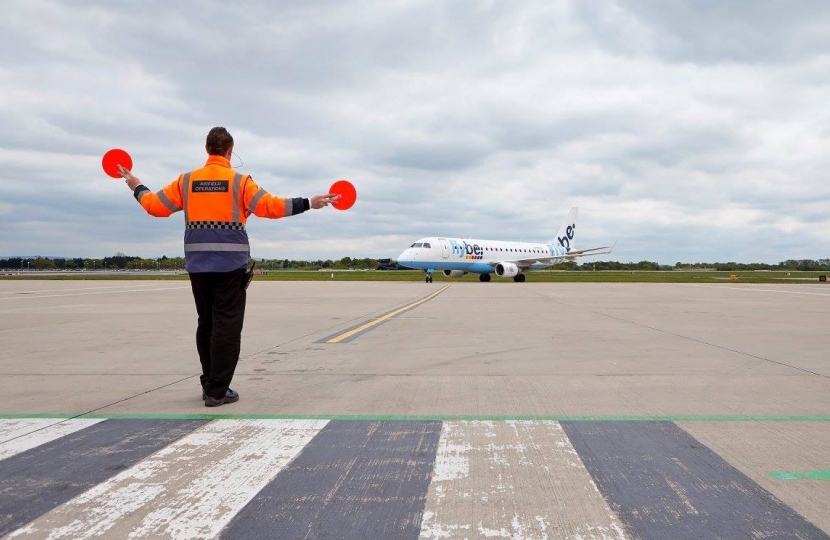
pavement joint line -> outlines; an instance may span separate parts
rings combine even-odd
[[[107,415],[95,415],[96,412],[132,399],[182,382],[186,380],[198,376],[196,375],[191,375],[172,382],[119,400],[112,403],[101,406],[84,413],[72,415],[36,415],[32,416],[20,415],[8,415],[0,414],[0,419],[35,418],[54,418],[63,419],[59,422],[41,427],[15,437],[0,442],[0,444],[6,443],[42,430],[47,429],[64,421],[83,418],[114,418],[113,416]]]
[[[0,414],[0,420],[50,418],[67,420],[88,418],[151,420],[214,420],[218,419],[243,420],[308,420],[357,421],[592,421],[653,422],[830,422],[830,415],[454,415],[450,414],[446,415],[344,414],[255,414],[213,413],[121,413],[107,414],[93,412],[72,415],[55,413],[11,414]]]
[[[680,285],[703,288],[711,288],[715,287],[719,289],[723,288],[726,289],[742,291],[769,292],[773,292],[787,294],[807,295],[814,296],[830,296],[830,294],[810,292],[796,291],[784,290],[768,288],[762,284],[757,284],[763,287],[753,287],[747,285],[755,285],[753,284],[745,284],[748,286],[742,287],[723,286],[719,284],[704,284],[684,283]]]
[[[39,416],[35,417],[22,416],[10,419],[41,419],[39,418],[48,419],[54,419],[58,421],[32,430],[17,436],[6,439],[0,441],[0,445],[7,443],[32,434],[67,422],[73,418],[66,417]],[[4,415],[0,415],[0,420],[7,419]]]
[[[830,375],[827,375],[789,364],[760,356],[750,353],[734,349],[702,340],[650,326],[599,312],[595,313],[614,319],[632,324],[691,341],[720,349],[775,364],[797,370],[809,374],[830,379]]]
[[[372,319],[368,322],[351,329],[347,330],[332,337],[324,338],[317,343],[338,343],[361,334],[382,323],[400,314],[410,310],[434,298],[451,286],[448,284],[437,291],[421,299],[397,309]]]
[[[595,314],[648,329],[701,344],[753,358],[786,367],[819,377],[830,379],[830,375],[827,375],[789,364],[731,348],[702,340],[697,338],[687,336],[626,319],[594,310],[587,310]],[[582,306],[576,306],[555,300],[541,293],[533,291],[538,295],[552,302],[572,308],[579,308]]]

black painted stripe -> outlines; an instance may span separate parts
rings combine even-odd
[[[355,539],[418,538],[422,516],[441,429],[441,422],[386,421],[331,421],[303,450],[299,456],[237,514],[221,534],[224,539],[315,539],[322,538]]]
[[[635,538],[650,539],[725,538],[828,539],[827,535],[672,422],[575,422],[561,422],[561,424],[601,492]]]
[[[0,461],[0,536],[7,534],[113,476],[205,424],[207,420],[159,420],[155,421],[107,420]]]

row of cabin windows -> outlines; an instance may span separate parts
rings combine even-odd
[[[494,248],[484,247],[483,249],[486,251],[503,251],[516,252],[539,253],[545,253],[545,251],[536,249],[532,250],[523,250],[508,248]],[[424,243],[416,242],[409,247],[414,248],[431,248],[430,243]]]
[[[537,253],[547,253],[543,250],[534,249],[530,250],[526,250],[507,248],[492,248],[484,247],[483,249],[486,251],[505,251],[514,252]]]

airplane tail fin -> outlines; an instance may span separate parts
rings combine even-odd
[[[547,242],[548,245],[559,245],[565,248],[566,252],[569,252],[575,248],[575,229],[578,212],[578,207],[572,207],[569,212],[557,234],[556,238],[552,239]]]

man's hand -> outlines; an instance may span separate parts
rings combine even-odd
[[[122,165],[118,164],[117,166],[118,170],[121,175],[125,180],[128,187],[133,190],[142,183],[137,177],[132,174],[129,170],[125,169]]]
[[[325,195],[317,195],[313,197],[309,200],[311,208],[315,209],[319,209],[324,207],[340,199],[341,195],[337,194],[327,194]]]

